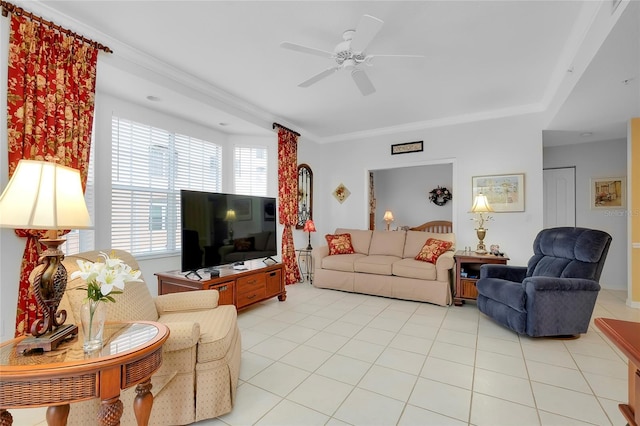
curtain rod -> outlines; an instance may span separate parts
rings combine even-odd
[[[273,130],[274,129],[277,127],[281,128],[290,132],[294,134],[299,137],[301,136],[300,133],[299,133],[288,128],[278,123],[274,122],[272,126]]]
[[[25,11],[24,9],[6,1],[0,1],[0,6],[2,6],[2,16],[7,17],[9,12],[13,13],[17,15],[22,15],[30,19],[57,30],[62,33],[80,40],[96,48],[104,51],[108,53],[114,53],[110,48],[90,39],[87,38],[70,30],[62,27],[50,21],[48,21],[32,13]]]

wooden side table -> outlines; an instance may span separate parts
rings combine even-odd
[[[476,287],[476,282],[479,278],[480,272],[480,267],[484,264],[506,264],[509,259],[506,255],[502,256],[497,256],[490,254],[477,254],[474,252],[467,252],[460,250],[454,254],[455,266],[455,285],[456,293],[454,299],[454,304],[459,307],[467,300],[476,300],[478,293]]]
[[[86,355],[82,348],[82,339],[78,338],[61,344],[53,351],[42,353],[16,353],[16,344],[26,337],[15,338],[0,345],[0,425],[12,425],[12,418],[7,409],[48,406],[46,417],[49,426],[66,425],[71,403],[100,397],[102,403],[98,413],[97,425],[118,425],[124,408],[120,398],[120,390],[135,386],[137,395],[133,407],[138,425],[147,425],[153,402],[150,377],[162,365],[162,346],[169,335],[169,329],[163,324],[144,321],[105,324],[103,349]]]
[[[607,318],[595,318],[594,323],[603,333],[610,340],[628,357],[628,404],[619,404],[619,409],[627,421],[629,426],[636,426],[640,425],[640,323]]]

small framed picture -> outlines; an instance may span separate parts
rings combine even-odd
[[[252,200],[249,198],[241,198],[237,199],[234,199],[232,203],[235,211],[236,215],[238,221],[246,221],[252,219]]]
[[[416,141],[418,142],[413,142],[397,144],[391,145],[391,153],[392,155],[408,153],[419,152],[423,151],[423,141]]]
[[[525,210],[524,183],[524,174],[506,174],[504,175],[480,176],[472,177],[472,204],[476,196],[480,193],[486,196],[490,205],[495,212],[517,212]]]
[[[590,189],[590,209],[618,209],[625,208],[626,204],[626,181],[625,177],[605,177],[601,178],[591,178]]]

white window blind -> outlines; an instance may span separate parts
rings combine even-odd
[[[180,189],[186,189],[217,192],[221,191],[221,147],[216,144],[117,117],[112,117],[112,228],[111,233],[112,247],[126,250],[137,255],[174,253],[180,250]]]
[[[267,196],[267,151],[266,147],[237,146],[234,149],[234,185],[236,194],[248,195]]]

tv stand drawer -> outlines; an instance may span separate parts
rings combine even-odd
[[[246,270],[235,270],[231,268],[219,268],[219,276],[212,277],[207,273],[201,273],[202,280],[194,275],[179,271],[156,273],[158,281],[158,294],[160,295],[186,291],[215,289],[219,291],[219,305],[233,304],[240,309],[276,296],[281,301],[286,300],[286,292],[284,282],[283,264],[266,265],[260,261],[245,261]]]

